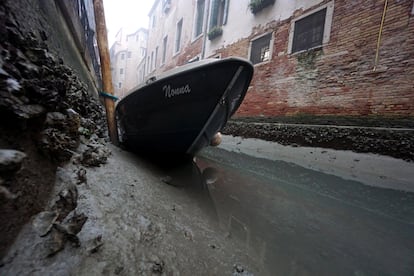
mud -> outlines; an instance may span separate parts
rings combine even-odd
[[[285,145],[315,147],[330,148],[340,150],[351,150],[355,152],[366,153],[374,153],[391,156],[409,161],[414,161],[414,131],[413,120],[406,119],[368,118],[355,118],[333,117],[329,118],[295,117],[289,118],[242,118],[229,121],[222,133],[247,138],[256,138]]]
[[[217,215],[209,197],[203,191],[203,186],[188,187],[192,181],[200,176],[189,164],[175,165],[172,171],[115,147],[108,146],[112,153],[106,164],[96,167],[86,167],[72,162],[58,169],[56,185],[50,207],[35,216],[21,231],[16,241],[3,259],[0,269],[1,275],[160,275],[251,275],[263,269],[253,262],[253,256],[249,256],[245,250],[245,246],[225,232],[220,231]],[[62,197],[62,192],[75,185],[77,189],[76,207],[61,222],[57,216],[57,212],[53,207]],[[71,231],[69,226],[73,220],[80,221],[74,216],[82,214],[88,217],[75,224],[77,231]],[[84,169],[87,181],[77,185],[79,166]],[[162,180],[169,179],[168,185]],[[71,161],[75,160],[77,156],[73,156]],[[178,170],[177,166],[183,166]]]

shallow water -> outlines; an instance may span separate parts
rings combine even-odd
[[[356,274],[360,275],[385,274],[411,275],[414,271],[414,193],[368,186],[353,180],[347,180],[340,177],[319,172],[281,161],[272,161],[229,152],[221,149],[208,149],[200,154],[193,163],[175,171],[174,185],[187,187],[186,192],[199,197],[199,204],[211,218],[216,219],[222,231],[243,245],[248,255],[253,258],[257,266],[263,268],[262,273],[284,275],[288,274],[345,275]]]

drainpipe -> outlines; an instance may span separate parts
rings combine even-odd
[[[201,59],[204,59],[205,57],[205,51],[207,39],[208,27],[209,14],[210,8],[210,0],[206,0],[206,7],[205,18],[203,34],[203,41],[201,55]]]
[[[380,26],[378,35],[376,51],[375,59],[374,64],[373,70],[374,72],[376,71],[379,59],[379,54],[381,38],[384,24],[387,8],[388,4],[388,0],[385,0],[384,5],[382,17]]]

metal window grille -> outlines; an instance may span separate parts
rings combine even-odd
[[[251,52],[250,59],[253,64],[255,64],[266,61],[270,60],[270,43],[272,34],[270,33],[257,39],[253,41],[252,40],[251,48]]]
[[[292,48],[292,53],[313,48],[322,45],[324,32],[326,12],[327,9],[325,8],[302,19],[295,22],[293,41]]]

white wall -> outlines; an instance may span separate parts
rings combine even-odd
[[[218,49],[234,43],[243,38],[249,37],[252,33],[254,27],[263,26],[272,21],[281,21],[287,19],[292,16],[295,10],[300,9],[308,9],[323,1],[321,0],[276,0],[274,5],[264,9],[255,15],[251,12],[248,5],[251,0],[230,0],[227,24],[223,26],[223,35],[211,41],[207,41],[206,46],[206,52],[205,56],[208,57],[214,55],[216,50]]]

